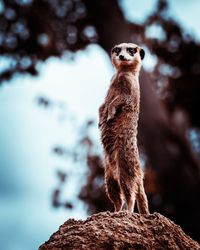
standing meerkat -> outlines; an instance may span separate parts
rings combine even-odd
[[[147,197],[146,196],[143,183],[143,172],[140,166],[140,162],[137,143],[137,130],[139,113],[140,99],[139,74],[141,66],[141,62],[145,54],[144,50],[135,44],[131,43],[123,43],[113,47],[111,54],[112,63],[116,69],[116,74],[113,76],[105,101],[99,110],[99,125],[101,133],[101,138],[104,149],[105,161],[105,182],[107,195],[113,204],[116,212],[122,209],[124,198],[127,205],[127,209],[131,214],[134,210],[135,200],[137,201],[137,206],[140,213],[145,214],[149,213]]]

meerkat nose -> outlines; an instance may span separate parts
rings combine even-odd
[[[120,55],[119,58],[122,62],[123,61],[125,60],[125,57],[122,55]]]

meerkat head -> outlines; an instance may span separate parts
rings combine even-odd
[[[145,51],[142,48],[135,44],[131,43],[121,43],[121,44],[114,46],[111,52],[111,56],[112,62],[116,69],[119,70],[125,68],[132,70],[139,71],[141,66],[141,62],[143,59],[145,55]]]

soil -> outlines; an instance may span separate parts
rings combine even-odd
[[[82,250],[80,249],[89,250],[128,250],[132,249],[139,250],[185,250],[200,250],[200,245],[184,233],[180,226],[176,225],[172,221],[157,213],[148,215],[130,214],[125,211],[122,211],[118,213],[105,212],[93,215],[86,220],[86,221],[70,219],[60,226],[59,230],[51,236],[47,242],[40,246],[39,250]]]

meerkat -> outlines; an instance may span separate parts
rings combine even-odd
[[[143,183],[143,172],[141,168],[137,143],[137,130],[139,114],[140,98],[139,74],[143,58],[144,58],[145,54],[144,50],[135,44],[131,43],[122,43],[114,47],[111,52],[111,56],[112,62],[116,70],[116,74],[113,77],[103,105],[99,109],[99,125],[104,152],[105,160],[105,183],[107,195],[113,204],[116,212],[121,210],[125,200],[127,209],[130,213],[134,212],[135,200],[140,214],[149,214],[148,203]]]

